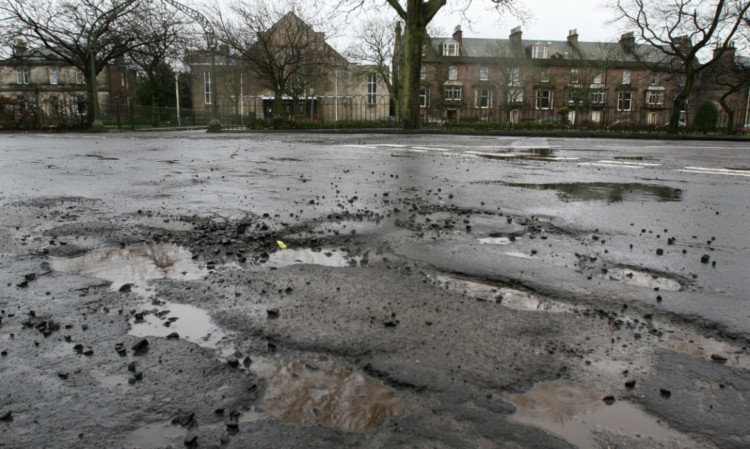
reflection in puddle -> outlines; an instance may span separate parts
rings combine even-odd
[[[140,337],[166,337],[176,331],[180,338],[195,343],[202,347],[217,348],[219,344],[226,336],[224,332],[212,323],[209,314],[203,310],[189,305],[172,303],[166,303],[158,307],[145,305],[134,320],[129,335]]]
[[[357,266],[359,257],[350,257],[348,253],[339,250],[325,249],[318,250],[306,249],[283,249],[270,255],[267,265],[274,267],[282,267],[300,264],[311,264],[332,267],[338,267]]]
[[[510,238],[506,237],[488,237],[486,238],[481,238],[477,240],[482,244],[499,245],[506,245],[511,243],[511,242]]]
[[[264,411],[284,421],[304,426],[320,425],[342,429],[351,432],[373,434],[386,418],[401,415],[404,410],[403,401],[389,388],[348,367],[336,364],[324,355],[306,360],[295,360],[284,363],[279,363],[267,360],[254,361],[251,369],[267,379],[268,383],[263,401]]]
[[[170,444],[176,439],[185,435],[185,429],[175,425],[172,425],[170,421],[165,422],[149,424],[133,431],[127,436],[128,447],[134,447],[142,449],[152,449],[164,447]]]
[[[680,331],[668,331],[665,335],[656,342],[656,345],[682,354],[703,358],[708,360],[712,360],[712,356],[720,356],[718,362],[728,365],[750,370],[750,360],[745,353],[741,356],[729,345],[713,339]]]
[[[49,262],[50,266],[53,270],[90,277],[104,279],[112,282],[111,289],[117,289],[127,283],[132,283],[143,280],[168,278],[186,280],[200,279],[206,272],[193,265],[191,252],[179,246],[168,244],[144,244],[121,248],[112,248],[92,251],[82,256],[71,258],[51,258]]]
[[[651,438],[679,443],[678,447],[687,447],[691,441],[679,433],[661,424],[657,420],[631,404],[619,401],[607,406],[603,400],[604,395],[595,393],[584,386],[564,381],[556,381],[551,383],[536,384],[531,390],[523,394],[509,395],[503,398],[517,406],[517,412],[510,417],[515,421],[541,428],[562,438],[582,449],[595,449],[599,447],[595,442],[591,431],[605,429],[632,435],[638,435],[642,438]]]
[[[585,201],[604,201],[611,203],[626,201],[682,201],[682,190],[658,185],[641,184],[633,183],[629,184],[607,183],[574,183],[540,184],[508,183],[503,183],[508,186],[537,190],[556,190],[560,198],[564,200]]]
[[[612,269],[608,271],[609,279],[617,280],[629,285],[647,288],[658,288],[659,290],[672,291],[679,291],[682,287],[679,282],[663,277],[656,277],[650,274],[626,269]]]
[[[437,276],[437,280],[448,290],[455,291],[467,294],[475,298],[496,302],[506,307],[518,310],[530,310],[552,312],[568,312],[570,308],[562,304],[525,292],[507,287],[487,284],[469,281],[446,276]]]

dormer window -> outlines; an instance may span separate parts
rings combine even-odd
[[[458,56],[458,44],[456,43],[445,43],[443,46],[443,55],[446,56]]]
[[[532,58],[535,59],[547,59],[548,57],[548,46],[546,45],[541,45],[537,44],[537,45],[532,46]]]

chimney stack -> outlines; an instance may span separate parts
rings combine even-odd
[[[620,38],[620,44],[624,51],[628,53],[633,53],[635,48],[635,40],[633,32],[627,32],[629,33],[622,34]]]
[[[570,30],[567,39],[569,45],[575,48],[578,47],[578,36],[577,29],[572,29],[574,30]]]
[[[455,28],[452,36],[454,40],[458,42],[460,45],[462,42],[462,30],[460,24],[455,27]]]
[[[522,36],[522,32],[521,25],[517,27],[512,29],[509,36],[511,51],[516,55],[521,55],[523,52]]]

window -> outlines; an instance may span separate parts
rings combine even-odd
[[[647,104],[652,106],[661,105],[664,103],[664,93],[661,91],[648,91],[646,95],[646,100]]]
[[[16,68],[17,85],[18,84],[29,84],[30,74],[30,69],[27,67],[18,67],[20,68]]]
[[[421,87],[420,90],[419,100],[420,102],[420,107],[427,107],[429,104],[429,92],[427,88],[425,87]]]
[[[553,106],[553,94],[551,90],[537,90],[535,97],[535,109],[551,109]]]
[[[507,101],[509,104],[518,103],[523,103],[523,89],[519,87],[513,87],[508,90],[507,97]]]
[[[606,91],[602,90],[599,90],[591,92],[591,103],[598,104],[602,104],[605,102],[606,98]]]
[[[596,123],[601,123],[603,114],[602,111],[591,111],[591,122]]]
[[[540,74],[540,82],[549,82],[549,71],[547,70],[542,70]]]
[[[532,58],[535,59],[547,59],[548,55],[548,47],[545,45],[534,45],[532,48]]]
[[[596,74],[593,79],[593,84],[601,84],[602,82],[602,74],[600,73],[598,74]]]
[[[446,56],[458,56],[458,44],[454,43],[445,43],[443,47],[443,55]]]
[[[55,85],[59,84],[58,83],[58,69],[55,67],[53,67],[49,69],[49,80],[50,84]]]
[[[512,67],[510,73],[510,80],[509,80],[511,84],[514,84],[519,82],[519,68],[515,67]]]
[[[622,76],[622,84],[627,85],[631,84],[630,83],[630,75],[631,75],[630,71],[623,71]]]
[[[83,72],[78,69],[74,69],[74,75],[75,83],[78,84],[84,84],[84,79]]]
[[[204,104],[212,104],[211,73],[207,71],[204,74]]]
[[[479,80],[482,81],[487,81],[488,79],[488,67],[484,66],[481,66],[479,69]]]
[[[576,69],[571,69],[571,84],[577,84],[579,81],[579,71]]]
[[[657,73],[653,73],[652,76],[651,84],[654,85],[658,85],[659,83],[659,74]]]
[[[121,73],[121,86],[127,88],[128,84],[127,79],[127,72],[125,71]]]
[[[655,112],[649,112],[646,117],[647,124],[650,125],[656,125],[657,123],[657,113]]]
[[[377,100],[377,75],[373,73],[373,74],[368,75],[367,88],[368,89],[367,100],[368,105],[372,105],[376,104]]]
[[[462,88],[459,86],[451,86],[445,88],[445,93],[444,97],[446,101],[460,101],[462,96]]]
[[[617,111],[630,111],[632,107],[632,92],[619,92],[617,100]]]
[[[484,109],[492,107],[492,92],[487,89],[481,89],[475,91],[475,107]]]
[[[520,119],[520,111],[518,110],[514,110],[510,111],[509,119],[510,123],[519,123]]]
[[[425,66],[421,66],[420,69],[420,79],[424,80],[425,78],[426,80],[426,68]]]
[[[455,66],[449,66],[448,71],[448,79],[451,80],[457,80],[457,67]]]

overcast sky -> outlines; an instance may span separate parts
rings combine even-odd
[[[470,23],[461,17],[460,13],[452,11],[459,0],[448,0],[447,4],[438,14],[433,22],[447,33],[452,34],[454,27],[461,23],[464,37],[507,38],[511,29],[522,25],[523,39],[552,40],[565,40],[570,29],[577,29],[580,41],[617,41],[621,33],[617,26],[608,23],[613,13],[604,6],[614,2],[603,0],[523,0],[523,4],[531,16],[524,25],[519,19],[507,15],[502,17],[488,6],[490,0],[474,0],[468,14],[474,23]]]

